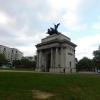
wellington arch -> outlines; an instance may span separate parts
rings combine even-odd
[[[70,38],[57,31],[57,30],[59,24],[58,24],[53,27],[55,28],[52,28],[48,29],[47,35],[48,34],[50,35],[48,36],[47,37],[42,39],[41,41],[42,42],[36,45],[37,49],[37,65],[36,70],[42,72],[60,72],[69,73],[76,72],[75,54],[75,50],[76,44],[72,43]]]

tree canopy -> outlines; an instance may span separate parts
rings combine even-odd
[[[93,52],[94,58],[94,59],[96,62],[100,62],[100,50],[97,50]]]
[[[14,60],[13,62],[13,66],[15,66],[15,68],[30,68],[35,69],[36,65],[36,61],[31,61],[27,59],[23,59],[19,60]]]
[[[0,66],[5,65],[3,64],[7,64],[8,61],[7,60],[5,56],[5,55],[0,53]]]
[[[92,60],[93,59],[90,59],[86,57],[85,57],[81,59],[78,63],[76,67],[78,71],[92,71],[94,68],[94,64]]]
[[[100,50],[97,50],[93,52],[94,58],[93,59],[95,63],[95,65],[97,68],[97,70],[100,69]]]

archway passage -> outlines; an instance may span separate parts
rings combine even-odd
[[[49,72],[51,64],[51,53],[47,53],[46,58],[46,72]]]

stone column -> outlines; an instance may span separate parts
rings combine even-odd
[[[39,51],[37,51],[37,70],[39,67]]]
[[[38,50],[38,68],[40,68],[40,65],[39,67],[40,64],[39,65],[40,60],[40,52]]]
[[[53,48],[51,48],[51,66],[49,67],[53,68]]]
[[[56,48],[55,60],[55,67],[58,67],[58,48]]]
[[[67,61],[66,57],[67,59],[66,52],[66,48],[64,48],[63,51],[63,56],[64,62],[64,66],[65,68],[67,64],[66,60]]]
[[[39,69],[41,69],[42,63],[42,51],[39,51]]]
[[[72,72],[76,72],[76,64],[75,55],[75,51],[73,47],[74,54],[73,52],[73,56],[72,67]]]
[[[61,47],[61,58],[60,56],[61,60],[60,58],[61,63],[61,67],[64,67],[64,52],[63,54],[64,50],[63,52],[63,47]]]

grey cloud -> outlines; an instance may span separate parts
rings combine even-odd
[[[47,28],[51,27],[55,22],[62,21],[59,19],[62,19],[62,16],[59,14],[63,12],[62,8],[61,10],[56,12],[56,10],[54,11],[55,10],[50,8],[53,8],[49,5],[48,0],[16,0],[6,0],[6,3],[5,0],[0,0],[0,10],[6,13],[10,16],[10,18],[14,20],[15,21],[11,24],[7,25],[1,29],[0,30],[0,44],[2,44],[16,47],[26,46],[26,48],[30,46],[33,46],[41,41],[42,38],[46,36],[46,34]]]

